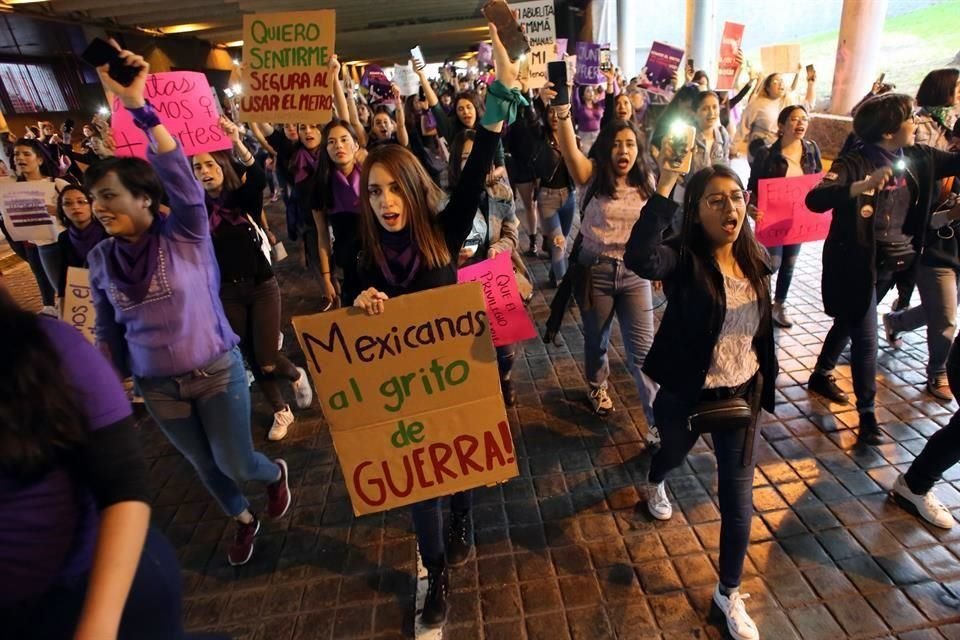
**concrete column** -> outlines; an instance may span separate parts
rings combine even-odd
[[[717,74],[716,70],[718,50],[716,38],[717,31],[716,8],[716,0],[686,0],[686,57],[694,59],[695,69],[705,70],[709,76],[712,86],[716,84]],[[682,68],[678,73],[682,81],[684,77]]]
[[[879,47],[889,0],[844,0],[842,9],[830,108],[830,114],[846,115],[869,90],[877,75],[876,56]]]
[[[618,64],[625,78],[629,79],[636,75],[640,69],[636,61],[637,53],[637,44],[636,40],[637,26],[641,20],[639,13],[642,4],[636,0],[617,0],[617,52]]]

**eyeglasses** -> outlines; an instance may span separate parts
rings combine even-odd
[[[711,195],[703,199],[711,210],[715,212],[721,213],[725,211],[727,201],[729,201],[735,209],[744,208],[749,204],[751,193],[745,190],[731,192],[729,195],[720,193]]]
[[[90,204],[90,201],[83,199],[78,200],[64,200],[62,203],[64,207],[81,206]]]

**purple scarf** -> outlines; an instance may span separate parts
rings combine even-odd
[[[223,222],[233,225],[247,225],[249,224],[246,216],[243,211],[231,208],[225,206],[226,196],[226,192],[222,191],[218,197],[214,198],[208,194],[205,195],[206,205],[209,216],[210,226],[211,232],[216,231]]]
[[[359,211],[360,170],[359,164],[355,163],[352,172],[348,175],[343,174],[339,169],[333,169],[331,181],[332,201],[331,213],[341,213],[348,212],[355,213]]]
[[[117,238],[114,243],[109,258],[112,268],[113,282],[122,293],[136,304],[142,302],[148,291],[158,263],[162,218],[157,214],[151,226],[143,236],[135,242],[128,242]]]
[[[292,163],[292,172],[294,176],[294,182],[299,183],[316,173],[318,165],[320,148],[318,147],[315,154],[301,146],[294,156]]]
[[[391,232],[379,227],[379,231],[381,246],[386,262],[379,265],[385,279],[392,287],[407,288],[419,272],[420,264],[420,257],[419,248],[412,235],[409,223],[406,228],[398,232]]]
[[[102,225],[96,220],[91,220],[87,227],[81,230],[72,225],[67,227],[68,237],[74,249],[81,258],[86,262],[87,256],[94,246],[107,237],[109,237]]]

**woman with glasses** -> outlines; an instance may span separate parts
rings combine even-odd
[[[757,193],[759,180],[784,177],[793,177],[821,172],[822,168],[820,149],[816,143],[805,139],[808,123],[808,111],[803,105],[792,105],[782,110],[777,118],[779,137],[768,150],[757,152],[751,171],[749,186],[752,193]],[[773,321],[782,328],[790,328],[793,324],[784,309],[794,270],[802,244],[785,245],[768,248],[774,272],[778,272],[772,312]],[[750,212],[759,223],[763,213],[751,205]]]
[[[653,408],[662,444],[654,456],[649,473],[648,511],[658,520],[669,520],[674,513],[665,486],[666,473],[682,464],[701,434],[710,433],[717,464],[720,514],[719,581],[712,597],[713,607],[724,615],[730,635],[737,640],[757,640],[760,632],[744,608],[745,595],[739,592],[753,514],[752,492],[755,449],[759,433],[756,422],[760,407],[772,412],[774,405],[774,384],[778,372],[770,313],[769,270],[765,252],[755,239],[746,218],[749,197],[735,171],[719,164],[698,171],[689,181],[685,195],[681,233],[664,238],[679,206],[669,198],[680,176],[669,162],[675,155],[671,144],[665,145],[656,192],[645,205],[629,237],[623,262],[644,279],[662,280],[669,299],[667,307],[643,369],[660,386]],[[706,403],[722,403],[731,409],[708,425],[696,417]]]
[[[58,245],[61,253],[60,272],[57,284],[57,295],[62,298],[65,294],[68,268],[72,267],[84,269],[88,268],[87,255],[97,244],[108,236],[103,226],[93,215],[90,198],[86,191],[78,185],[68,185],[59,193],[57,205],[57,218],[65,229],[58,235]]]
[[[913,268],[918,250],[924,246],[931,209],[939,194],[939,179],[960,173],[960,153],[948,153],[915,143],[916,124],[911,96],[890,93],[867,100],[854,116],[853,128],[861,143],[836,160],[819,185],[805,197],[808,209],[818,212],[833,211],[830,229],[823,248],[822,294],[825,312],[834,318],[807,388],[838,404],[847,402],[847,395],[836,383],[833,372],[845,346],[851,342],[851,365],[856,405],[860,417],[857,445],[878,444],[884,441],[875,416],[877,340],[877,303],[889,290],[896,276]]]
[[[931,220],[932,228],[927,231],[925,245],[916,270],[916,286],[920,293],[921,305],[888,313],[883,318],[887,341],[892,346],[899,346],[899,334],[927,325],[928,362],[926,391],[937,399],[948,402],[954,398],[947,377],[947,358],[956,330],[956,311],[958,303],[958,271],[960,267],[960,243],[954,225],[945,225],[936,218]],[[944,151],[960,149],[960,139],[953,133],[957,120],[956,108],[960,100],[960,70],[947,68],[935,70],[927,74],[917,93],[917,103],[920,107],[917,116],[916,144],[929,146]],[[935,207],[951,208],[956,194],[960,193],[960,182],[950,177],[940,181]]]

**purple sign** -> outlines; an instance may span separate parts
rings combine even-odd
[[[602,83],[602,78],[598,70],[601,45],[587,42],[576,42],[577,69],[575,83],[584,85],[597,84]]]
[[[654,89],[662,91],[673,84],[673,78],[680,66],[680,62],[684,55],[684,50],[667,44],[655,41],[652,45],[646,64],[646,75]]]
[[[385,100],[391,97],[391,84],[389,79],[380,66],[371,64],[365,67],[360,83],[362,87],[366,88],[374,98],[375,102]]]

